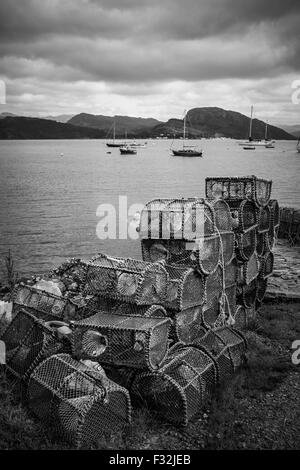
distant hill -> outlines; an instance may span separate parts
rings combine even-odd
[[[3,119],[7,117],[16,117],[16,115],[12,113],[6,112],[4,112],[0,114],[0,119]]]
[[[51,116],[47,116],[42,119],[44,119],[56,121],[57,122],[66,123],[75,115],[69,114],[60,114],[62,115]]]
[[[249,131],[250,118],[240,113],[233,111],[228,111],[221,108],[213,107],[204,107],[202,108],[195,108],[188,111],[186,122],[186,130],[189,137],[197,138],[202,137],[218,137],[222,136],[237,139],[248,139]],[[177,137],[182,135],[183,129],[183,122],[180,120],[171,119],[165,123],[157,126],[153,130],[154,135],[173,135]],[[284,139],[290,140],[295,137],[280,128],[274,126],[268,125],[268,137],[279,140]],[[263,139],[265,134],[265,123],[255,118],[252,125],[252,137],[256,139]]]
[[[37,118],[19,117],[6,117],[0,120],[0,139],[73,139],[96,138],[101,138],[105,137],[105,133],[98,129],[85,128],[64,123],[59,123],[55,121]]]
[[[50,119],[46,119],[12,116],[4,116],[0,121],[0,139],[62,139],[103,138],[112,137],[112,131],[114,120],[116,125],[116,138],[124,138],[126,132],[128,138],[152,138],[165,136],[171,137],[181,137],[183,133],[183,121],[179,119],[170,119],[164,123],[152,118],[121,116],[114,117],[82,113],[72,117],[67,123],[55,121],[53,115]],[[190,109],[187,114],[186,127],[188,137],[192,138],[211,137],[224,137],[238,139],[244,139],[248,138],[250,118],[240,113],[215,107],[204,107]],[[295,139],[295,135],[277,127],[268,125],[268,137],[278,140],[288,140]],[[265,138],[265,123],[257,119],[253,119],[252,136],[255,139]],[[68,115],[62,115],[62,119]]]
[[[85,113],[81,113],[69,119],[68,123],[71,124],[84,127],[89,127],[104,130],[108,133],[112,128],[115,121],[116,137],[124,137],[125,133],[127,132],[128,137],[135,136],[144,131],[145,130],[150,130],[161,122],[153,118],[147,118],[123,116],[113,116],[115,117],[100,115],[94,115]]]
[[[283,126],[283,129],[287,132],[293,135],[297,138],[299,138],[300,136],[300,125],[290,125],[288,126]]]

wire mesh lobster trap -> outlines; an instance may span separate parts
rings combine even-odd
[[[21,306],[21,308],[25,307],[31,310],[33,314],[46,320],[49,319],[57,319],[64,320],[69,314],[71,306],[70,302],[66,299],[28,285],[23,285],[19,284],[14,290],[12,296],[12,300],[14,304],[14,311],[17,312]]]
[[[211,356],[214,360],[217,366],[218,380],[221,383],[227,380],[242,364],[244,359],[244,355],[247,347],[247,343],[245,337],[238,331],[230,327],[226,326],[215,330],[208,330],[206,334],[198,341],[197,345]]]
[[[35,415],[48,425],[65,440],[70,442],[78,447],[84,444],[90,444],[97,441],[105,432],[116,430],[131,422],[131,404],[128,391],[107,378],[101,366],[93,367],[77,361],[67,354],[58,354],[45,360],[35,368],[30,378],[28,386],[29,405]]]
[[[257,227],[258,223],[258,215],[257,208],[253,201],[244,199],[245,200],[229,200],[228,204],[230,208],[233,222],[233,227],[235,231],[244,233],[252,229]]]
[[[131,393],[134,400],[142,406],[154,411],[166,422],[179,426],[186,426],[190,421],[198,416],[207,400],[213,395],[217,379],[216,365],[210,356],[206,352],[192,346],[184,346],[178,343],[171,349],[167,358],[160,371],[154,372],[143,372],[136,375],[131,388]]]
[[[32,370],[40,361],[53,354],[66,351],[69,349],[65,342],[58,340],[54,330],[43,321],[37,318],[28,311],[24,309],[19,311],[7,328],[1,338],[5,345],[6,349],[6,365],[8,370],[17,378],[26,382]]]
[[[117,366],[127,366],[137,368],[157,369],[165,358],[168,350],[168,336],[171,323],[170,318],[154,318],[114,315],[107,313],[99,313],[87,319],[72,323],[73,330],[73,334],[71,338],[72,344],[72,350],[75,357],[96,360],[104,364],[113,364]]]
[[[236,200],[249,199],[255,201],[257,206],[265,206],[269,202],[271,194],[272,182],[264,179],[258,178],[254,175],[250,176],[242,177],[210,177],[205,179],[206,191],[206,198],[222,198],[227,200]]]
[[[235,323],[234,324],[234,328],[239,330],[243,330],[247,329],[250,324],[250,323],[254,321],[256,317],[256,311],[255,307],[247,308],[241,305],[237,305],[236,310],[234,316]]]
[[[274,229],[275,229],[279,227],[280,223],[280,210],[279,205],[277,200],[273,199],[269,201],[268,206],[270,210],[270,229],[273,233]]]
[[[142,256],[144,261],[152,261],[150,262],[165,260],[168,264],[177,265],[181,265],[197,269],[203,274],[207,275],[215,271],[220,257],[221,246],[220,235],[216,234],[203,237],[192,241],[174,240],[142,240]],[[225,252],[225,259],[228,259],[231,255],[231,245],[227,243],[228,245],[228,251]],[[224,242],[224,246],[226,246],[227,239]]]
[[[163,306],[171,310],[179,311],[191,307],[203,305],[205,298],[205,281],[204,276],[194,269],[181,266],[169,265],[165,265],[165,267],[169,277],[167,285],[165,301],[162,301]]]
[[[206,330],[202,322],[202,306],[195,306],[176,312],[172,318],[172,326],[170,334],[176,342],[180,342],[184,344],[192,344],[201,338],[205,334]]]
[[[115,315],[135,316],[155,318],[162,318],[167,317],[167,313],[164,307],[160,305],[153,305],[149,306],[143,305],[139,305],[128,303],[114,299],[107,298],[101,297],[97,297],[97,308],[95,312],[107,313]]]
[[[256,240],[256,252],[259,257],[263,256],[265,253],[269,251],[268,236],[268,234],[266,233],[257,233]]]
[[[220,233],[225,232],[229,232],[233,230],[233,221],[232,217],[231,210],[227,202],[223,199],[212,199],[207,201],[214,210],[214,215],[215,225],[217,229]]]
[[[237,286],[237,301],[242,305],[248,308],[249,308],[255,305],[255,302],[257,298],[257,278],[256,278],[247,285]]]
[[[257,279],[257,293],[256,297],[258,302],[261,303],[262,303],[266,294],[268,282],[268,279],[264,279],[263,277],[259,276]]]
[[[243,262],[248,261],[255,251],[257,244],[257,233],[256,228],[252,228],[252,229],[244,233],[236,233],[236,245],[235,252],[237,260]]]
[[[261,257],[260,258],[260,264],[261,262],[260,271],[260,276],[265,279],[269,277],[273,272],[274,262],[274,254],[270,251]]]
[[[260,266],[260,264],[258,256],[256,252],[254,252],[248,261],[246,261],[243,263],[239,263],[238,268],[238,274],[237,281],[238,285],[247,285],[251,283],[254,279],[256,279],[259,274]]]
[[[138,305],[143,305],[160,304],[166,295],[166,290],[168,275],[162,263],[148,263],[138,260],[122,258],[115,258],[101,254],[88,263],[86,287],[87,292],[124,301],[135,303]]]
[[[260,233],[265,233],[269,231],[271,222],[271,211],[269,205],[266,206],[257,208],[257,219],[258,223],[257,226],[257,232]]]
[[[196,198],[180,199],[156,199],[147,203],[141,212],[139,232],[141,239],[173,239],[192,240],[200,237],[212,235],[215,231],[214,212],[210,205],[204,199]]]

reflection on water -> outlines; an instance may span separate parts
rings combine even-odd
[[[262,177],[273,179],[273,197],[278,199],[280,204],[300,207],[299,177],[300,159],[295,142],[277,142],[275,149],[258,148],[251,152],[244,151],[234,140],[204,140],[200,141],[204,152],[204,158],[171,157],[169,148],[171,141],[150,140],[144,148],[140,148],[137,155],[121,156],[118,148],[107,149],[104,142],[95,140],[57,141],[0,141],[0,256],[11,248],[20,272],[42,272],[57,265],[66,258],[74,256],[88,258],[100,251],[121,256],[141,257],[139,241],[127,240],[99,240],[96,235],[96,226],[100,219],[95,215],[99,204],[108,203],[118,206],[119,195],[127,196],[128,204],[141,203],[156,197],[181,197],[204,196],[205,176],[240,175],[255,174]]]

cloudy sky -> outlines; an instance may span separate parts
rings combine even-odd
[[[182,117],[184,109],[205,106],[217,106],[249,114],[250,105],[254,103],[256,116],[273,124],[300,124],[300,104],[292,104],[293,82],[300,79],[300,0],[0,0],[0,13],[2,20],[0,31],[0,78],[5,81],[7,93],[6,105],[0,105],[0,110],[29,115],[40,115],[87,112],[95,114],[154,117],[165,120],[171,117]]]

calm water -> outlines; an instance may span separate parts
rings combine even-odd
[[[128,204],[143,203],[154,197],[177,197],[204,196],[205,176],[222,175],[241,175],[254,174],[273,179],[273,197],[278,199],[280,204],[300,207],[300,156],[295,150],[296,142],[278,142],[275,149],[257,149],[253,151],[245,151],[232,140],[201,140],[205,158],[191,158],[171,157],[169,149],[171,141],[149,141],[147,146],[138,150],[138,154],[133,156],[121,156],[118,149],[108,149],[103,141],[94,140],[49,141],[0,141],[0,257],[11,247],[19,272],[43,272],[72,256],[88,258],[100,251],[112,254],[140,258],[139,242],[131,240],[98,240],[95,227],[101,218],[96,216],[97,207],[104,203],[114,204],[118,208],[119,195],[128,197]]]

